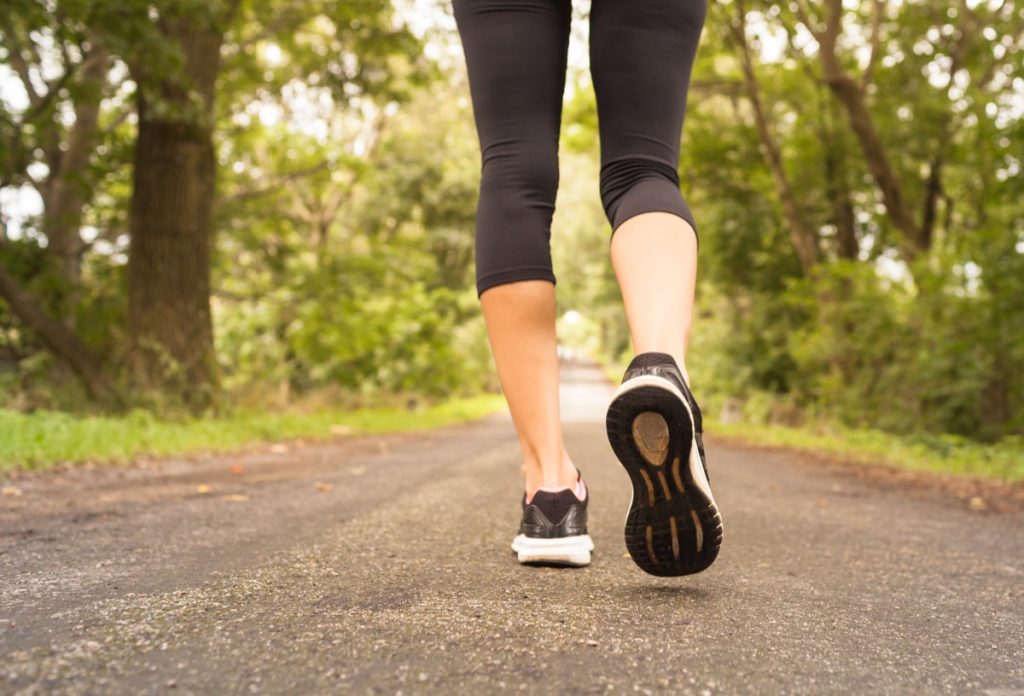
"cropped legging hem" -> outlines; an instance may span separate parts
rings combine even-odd
[[[538,278],[555,282],[550,253],[550,235],[558,182],[558,146],[573,0],[453,0],[454,12],[465,53],[474,117],[480,142],[482,167],[475,231],[477,294],[498,284]],[[670,212],[696,227],[694,218],[679,189],[679,152],[689,81],[707,9],[707,0],[592,0],[590,15],[590,64],[596,101],[601,155],[600,196],[613,233],[628,219],[645,212]]]
[[[695,217],[677,188],[663,179],[651,177],[639,180],[630,189],[628,198],[612,212],[608,214],[612,230],[610,239],[614,237],[615,232],[627,221],[642,214],[660,212],[676,215],[688,223],[699,239]]]
[[[476,285],[478,298],[488,289],[499,285],[529,280],[542,280],[549,281],[552,285],[556,284],[556,278],[551,268],[537,267],[519,268],[491,273],[478,278]]]

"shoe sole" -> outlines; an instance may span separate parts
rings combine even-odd
[[[520,534],[512,542],[512,549],[517,555],[520,564],[536,564],[581,567],[591,564],[591,553],[594,549],[594,545],[589,535],[581,535],[546,539],[530,537]]]
[[[633,561],[645,572],[658,576],[679,576],[697,573],[709,567],[717,557],[722,539],[722,521],[696,447],[692,414],[685,398],[667,378],[643,374],[622,384],[613,396],[606,418],[608,438],[614,452],[630,477],[633,491],[624,531],[626,546]]]

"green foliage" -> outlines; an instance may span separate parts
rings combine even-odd
[[[479,334],[463,339],[459,334],[459,296],[446,288],[429,289],[423,283],[394,272],[395,264],[408,264],[410,256],[394,254],[381,257],[340,257],[320,268],[296,275],[294,283],[247,302],[231,302],[218,308],[218,329],[220,352],[229,386],[234,387],[276,379],[286,381],[290,390],[301,392],[329,386],[341,387],[359,393],[382,390],[435,395],[472,392],[482,387],[481,343]]]
[[[101,102],[87,167],[70,179],[81,196],[81,274],[63,273],[52,251],[47,215],[20,217],[18,235],[0,234],[0,264],[116,371],[125,359],[123,271],[139,76],[174,76],[186,58],[166,41],[160,24],[184,16],[227,23],[213,123],[218,165],[213,305],[219,365],[230,399],[257,406],[323,398],[355,405],[395,391],[440,396],[496,387],[473,286],[473,228],[480,162],[464,74],[439,60],[458,40],[437,30],[428,39],[412,34],[393,4],[376,0],[322,0],[293,4],[260,0],[206,3],[12,0],[0,15],[0,62],[14,81],[13,46],[20,46],[39,100],[0,99],[0,183],[4,196],[49,190],[60,154],[68,149],[78,109]],[[1024,232],[1021,8],[1018,3],[888,2],[875,22],[872,2],[845,2],[837,60],[864,92],[865,106],[916,225],[930,212],[929,240],[911,255],[906,232],[894,224],[868,157],[842,103],[824,77],[819,45],[807,27],[820,31],[826,18],[821,4],[781,4],[747,0],[745,18],[761,102],[799,213],[819,246],[821,261],[802,268],[791,239],[794,229],[756,124],[735,35],[737,2],[711,2],[692,83],[680,164],[681,189],[696,213],[700,243],[698,306],[687,366],[710,413],[738,401],[751,422],[795,424],[825,419],[842,426],[931,438],[1011,439],[1024,431]],[[599,158],[595,98],[581,66],[570,66],[570,92],[564,111],[560,191],[552,238],[558,289],[561,334],[611,363],[629,355],[629,333],[607,251],[610,232],[598,199]],[[0,404],[21,408],[81,408],[86,398],[68,371],[0,300]],[[78,79],[86,60],[99,46],[110,54],[103,84]]]
[[[290,5],[262,0],[138,3],[77,0],[56,4],[19,0],[13,14],[3,13],[1,58],[12,80],[27,80],[28,104],[5,99],[0,110],[2,186],[54,189],[54,163],[74,142],[74,115],[103,98],[85,169],[71,180],[81,192],[83,250],[79,276],[67,277],[50,251],[46,216],[21,218],[18,237],[0,236],[0,264],[102,357],[103,366],[119,373],[126,362],[124,280],[137,90],[144,90],[148,108],[174,120],[191,118],[148,86],[163,82],[185,91],[193,86],[175,81],[188,57],[168,36],[178,21],[223,24],[226,36],[215,99],[215,133],[219,163],[214,303],[218,354],[225,385],[235,398],[288,403],[312,392],[346,402],[398,391],[432,396],[471,393],[494,384],[482,322],[467,280],[472,276],[472,227],[479,163],[468,100],[425,54],[421,40],[406,27],[390,3],[373,0],[328,0]],[[25,409],[88,407],[75,379],[0,300],[0,403]],[[100,50],[110,57],[105,80],[80,85],[75,77]],[[163,411],[174,408],[159,393],[134,393],[132,403]],[[14,46],[27,61],[27,73],[15,64]],[[445,134],[445,148],[432,141],[433,133]],[[44,209],[61,201],[43,196]]]
[[[700,220],[710,221],[713,234],[702,236],[705,312],[696,328],[692,372],[719,393],[747,397],[766,392],[810,412],[827,413],[851,425],[879,427],[898,432],[946,432],[990,438],[1020,431],[1024,388],[1019,348],[1024,307],[1020,287],[1024,209],[1011,189],[1020,177],[992,176],[991,163],[1005,161],[1003,147],[1022,147],[1020,127],[993,108],[1020,67],[1020,34],[1006,24],[1013,14],[980,6],[970,20],[957,18],[954,3],[903,3],[879,19],[879,52],[870,77],[870,110],[906,196],[918,205],[925,196],[930,175],[939,162],[942,178],[933,243],[925,257],[909,265],[900,259],[902,248],[840,107],[814,75],[820,71],[815,51],[797,47],[797,19],[775,5],[754,3],[748,16],[757,36],[790,34],[783,56],[757,64],[763,98],[771,108],[774,133],[804,214],[820,233],[826,261],[807,276],[795,265],[783,234],[789,223],[768,204],[778,198],[742,100],[726,98],[726,90],[695,103],[688,116],[685,164],[698,171],[693,180]],[[833,199],[845,187],[855,210],[859,256],[852,260],[837,259]],[[739,69],[727,51],[705,50],[695,80],[714,85],[736,79]],[[845,20],[868,31],[871,21],[867,2],[852,6]],[[960,74],[942,75],[944,61],[966,40]],[[733,5],[716,5],[723,41]],[[849,60],[846,69],[856,75],[864,66]]]
[[[822,416],[849,427],[991,439],[1021,434],[1024,423],[1024,186],[1018,153],[1024,152],[1024,127],[1019,119],[1024,45],[1018,4],[975,4],[967,14],[962,3],[917,1],[885,5],[874,30],[873,3],[846,3],[837,54],[845,71],[864,83],[868,112],[917,223],[922,224],[929,190],[936,183],[930,244],[911,260],[902,231],[893,226],[876,180],[845,109],[823,77],[819,46],[804,23],[820,31],[826,18],[822,5],[803,6],[809,17],[800,16],[793,5],[746,1],[746,23],[760,98],[800,215],[815,235],[823,259],[811,270],[801,268],[790,236],[794,229],[782,204],[777,177],[766,160],[736,42],[737,2],[711,3],[691,87],[680,165],[681,188],[696,214],[701,249],[697,309],[688,358],[690,375],[712,414],[728,403],[744,402],[747,417],[757,422],[795,424]],[[609,361],[620,361],[629,341],[614,278],[609,272],[598,200],[578,193],[581,185],[564,174],[554,235],[563,308],[581,312],[590,334],[602,338],[594,352]],[[572,161],[562,169],[596,182],[597,133],[592,92],[583,84],[567,102],[562,141]],[[839,237],[839,210],[849,204],[853,249],[842,249]],[[872,31],[877,31],[876,57],[867,71]]]
[[[119,358],[114,352],[118,339],[118,328],[124,317],[124,297],[119,293],[123,268],[104,257],[93,258],[83,270],[83,284],[73,289],[50,265],[44,250],[30,240],[19,240],[0,245],[0,264],[15,276],[29,279],[24,286],[36,295],[50,300],[55,307],[62,307],[68,324],[73,327],[86,345],[100,353],[110,362]],[[34,333],[26,328],[0,301],[0,409],[5,406],[24,409],[51,408],[75,410],[87,401],[87,396],[65,367],[50,354]]]
[[[1024,399],[1024,388],[1019,371],[1006,372],[1006,366],[1020,357],[1014,345],[999,353],[993,352],[1013,315],[998,316],[994,296],[979,290],[968,291],[955,273],[944,279],[928,278],[940,288],[923,294],[914,287],[882,278],[868,265],[852,262],[838,262],[822,267],[810,278],[795,278],[776,300],[752,293],[749,305],[718,295],[706,298],[691,349],[693,375],[699,385],[716,394],[755,399],[766,393],[808,413],[826,414],[854,427],[875,427],[898,433],[930,432],[994,438],[1020,431],[1019,412],[1009,413],[1006,405]]]
[[[334,387],[358,394],[394,391],[432,395],[471,393],[493,384],[485,334],[472,286],[472,230],[479,163],[468,104],[448,89],[432,92],[421,92],[394,115],[366,124],[354,135],[374,144],[365,153],[336,149],[354,147],[345,122],[330,122],[329,145],[317,137],[255,122],[246,125],[223,151],[236,165],[222,170],[224,199],[215,295],[216,334],[225,383],[230,389],[250,390],[264,383],[279,384],[278,392],[293,395]],[[448,148],[437,148],[434,133],[447,140]],[[280,185],[266,184],[267,178],[279,178]]]

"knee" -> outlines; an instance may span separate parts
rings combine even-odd
[[[600,191],[603,207],[613,230],[617,229],[624,221],[638,214],[649,212],[667,212],[677,214],[695,227],[693,217],[680,192],[678,173],[675,168],[663,162],[648,158],[630,157],[608,162],[602,166],[600,177]]]
[[[483,154],[483,168],[476,228],[476,269],[478,294],[496,285],[524,280],[540,279],[555,283],[550,254],[550,230],[559,178],[557,150],[553,143],[531,145],[519,142],[489,146]]]
[[[557,148],[541,145],[525,146],[521,143],[504,143],[487,148],[483,155],[481,193],[486,196],[504,199],[506,205],[523,206],[544,212],[553,213],[559,178]]]

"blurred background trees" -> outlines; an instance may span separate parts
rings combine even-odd
[[[1024,209],[1021,170],[1024,103],[1024,8],[1015,2],[760,2],[712,1],[690,96],[680,169],[683,190],[696,211],[700,241],[699,313],[689,355],[697,392],[713,396],[712,414],[734,398],[752,419],[797,422],[816,415],[899,432],[930,431],[989,438],[1022,431],[1024,418]],[[628,349],[628,334],[613,306],[617,299],[612,272],[601,266],[601,282],[574,283],[571,303],[597,322],[592,332],[605,355],[618,357]],[[597,149],[591,117],[594,101],[584,72],[568,108],[565,145],[579,157]],[[558,241],[564,265],[579,254],[576,241]],[[574,231],[576,223],[562,216],[563,225]]]
[[[495,387],[472,280],[472,236],[479,158],[457,37],[443,1],[327,0],[303,3],[239,0],[143,2],[10,0],[0,13],[0,407],[82,410],[140,405],[202,412],[238,403],[276,407],[311,398],[356,403],[393,395],[439,397]],[[732,402],[751,419],[797,422],[816,416],[900,432],[942,432],[989,439],[1024,430],[1024,189],[1020,169],[1024,145],[1024,7],[1011,0],[761,2],[712,0],[690,96],[680,167],[682,187],[699,220],[701,273],[690,370],[712,413]],[[598,202],[596,118],[583,47],[586,8],[580,5],[564,115],[562,181],[553,237],[563,336],[613,364],[628,353],[628,333],[607,255],[609,229]]]

